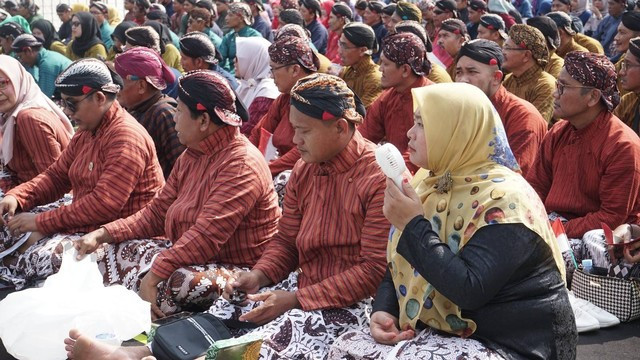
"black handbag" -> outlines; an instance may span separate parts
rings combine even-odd
[[[158,327],[155,332],[151,348],[153,355],[159,360],[190,360],[195,359],[205,354],[207,350],[215,341],[227,339],[232,337],[229,330],[223,322],[212,314],[203,313],[176,320]]]
[[[183,318],[178,319],[162,325],[156,328],[152,336],[151,348],[153,356],[160,360],[192,360],[205,355],[207,351],[216,341],[228,339],[232,337],[229,328],[243,328],[250,329],[258,326],[252,323],[242,322],[235,320],[222,320],[211,314],[207,313],[199,313]]]

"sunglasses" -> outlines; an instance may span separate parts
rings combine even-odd
[[[443,11],[439,10],[435,10],[433,11],[435,15],[440,15],[446,13]]]
[[[88,98],[96,92],[95,90],[90,92],[81,99],[77,101],[70,101],[63,98],[61,100],[62,106],[67,110],[73,114],[77,113],[77,108],[79,104]]]
[[[73,21],[72,23],[71,21],[71,26],[73,27],[77,27],[81,25],[82,24],[78,21]]]

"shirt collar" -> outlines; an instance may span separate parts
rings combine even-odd
[[[117,101],[114,100],[111,106],[105,113],[102,118],[101,122],[98,126],[93,132],[93,136],[97,137],[102,135],[102,133],[116,120],[114,119],[120,118],[124,116],[124,110]]]
[[[148,99],[138,104],[132,108],[127,110],[134,116],[135,117],[136,117],[145,113],[149,108],[160,100],[163,96],[163,95],[159,90],[157,93],[153,95]]]
[[[490,99],[493,104],[498,104],[504,102],[505,99],[507,95],[507,90],[502,84]]]
[[[539,77],[541,72],[543,71],[542,68],[537,65],[533,65],[522,74],[518,76],[513,75],[514,78],[516,82],[519,86],[521,86],[530,82],[538,78]]]
[[[330,175],[343,173],[352,168],[355,163],[361,156],[367,143],[357,130],[354,134],[345,148],[339,153],[327,162],[317,164],[316,175]]]
[[[226,149],[229,143],[235,138],[239,135],[239,128],[234,126],[230,126],[226,125],[219,129],[204,139],[199,143],[202,153],[210,156],[215,155],[222,150]]]
[[[611,122],[612,113],[604,109],[589,125],[581,129],[575,129],[572,125],[571,128],[575,136],[582,138],[589,138],[597,132],[599,132],[601,128],[605,126],[610,120]]]

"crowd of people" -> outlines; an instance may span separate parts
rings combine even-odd
[[[640,1],[616,0],[423,0],[417,1],[320,0],[125,0],[123,10],[101,1],[56,5],[59,27],[41,16],[35,0],[0,0],[0,224],[0,280],[22,290],[59,271],[64,244],[73,243],[80,258],[95,252],[105,285],[122,284],[150,303],[154,320],[184,311],[203,312],[256,325],[251,329],[231,329],[234,336],[261,335],[260,358],[357,359],[392,358],[575,359],[578,332],[616,325],[620,320],[569,292],[573,272],[587,258],[606,276],[625,278],[640,277],[640,243],[634,243],[619,254],[607,251],[604,228],[611,228],[618,242],[640,237]],[[111,347],[70,328],[64,344],[70,359],[141,359],[153,356],[153,346]],[[376,144],[392,143],[401,153],[407,168],[401,186],[386,178],[375,158]],[[550,223],[560,222],[569,241],[565,247]],[[229,295],[246,292],[248,299],[237,304]]]

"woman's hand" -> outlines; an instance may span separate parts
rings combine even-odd
[[[631,241],[632,237],[632,228],[630,224],[625,224],[618,226],[613,232],[614,239],[614,243],[625,243]]]
[[[76,259],[80,260],[86,255],[95,252],[100,245],[104,243],[110,243],[114,240],[105,228],[100,228],[84,235],[78,240],[74,241],[74,246],[77,250],[78,254]]]
[[[370,329],[372,337],[379,343],[387,345],[394,345],[401,341],[412,339],[415,335],[415,331],[407,326],[404,331],[399,331],[398,320],[395,316],[383,311],[377,311],[371,315]]]
[[[14,236],[19,236],[25,233],[30,232],[34,232],[38,231],[36,220],[37,214],[31,213],[22,213],[12,217],[8,222],[8,226],[10,233]]]
[[[405,227],[414,217],[424,214],[422,204],[417,194],[406,179],[403,180],[402,189],[399,189],[391,179],[387,178],[383,210],[385,216],[395,228],[403,231]]]
[[[157,304],[157,300],[158,292],[157,286],[160,282],[164,280],[150,271],[143,277],[141,281],[140,288],[138,294],[141,298],[151,304],[151,316],[153,321],[159,318],[165,317],[165,315],[160,309]]]
[[[281,290],[275,290],[257,294],[248,295],[248,299],[254,301],[264,301],[261,305],[247,313],[239,317],[239,320],[252,322],[261,325],[270,322],[287,311],[299,307],[300,305],[295,293]]]
[[[638,263],[640,262],[640,251],[637,250],[640,249],[640,242],[636,242],[625,247],[623,252],[624,254],[625,261],[631,264]]]

